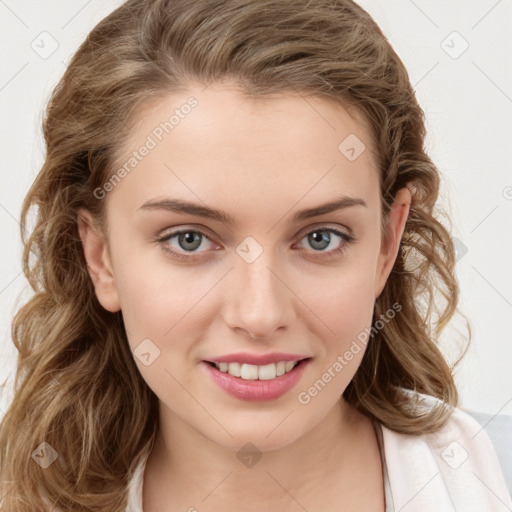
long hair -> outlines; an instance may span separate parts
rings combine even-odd
[[[115,153],[126,139],[137,115],[146,105],[195,83],[235,80],[250,98],[291,91],[314,95],[360,111],[370,126],[380,177],[383,242],[387,218],[396,192],[411,182],[416,189],[396,262],[381,294],[376,300],[373,322],[382,324],[373,329],[362,363],[343,396],[365,414],[396,431],[411,434],[437,431],[459,401],[451,369],[438,347],[441,332],[457,310],[459,288],[454,274],[455,254],[449,231],[440,221],[436,203],[440,184],[440,174],[424,149],[424,114],[417,101],[404,65],[369,14],[350,0],[129,0],[100,22],[79,47],[48,103],[43,124],[47,158],[23,202],[21,216],[24,273],[34,293],[15,315],[11,337],[19,353],[12,401],[0,425],[0,491],[2,512],[45,510],[49,506],[68,511],[123,511],[126,506],[126,487],[141,456],[152,448],[158,425],[158,400],[138,372],[126,336],[121,314],[108,312],[99,305],[87,268],[77,226],[77,209],[86,208],[104,223],[104,203],[93,193],[115,173]],[[427,410],[403,391],[435,397],[436,403]],[[391,319],[389,313],[397,303],[402,307]],[[34,210],[34,223],[28,232],[28,218]]]

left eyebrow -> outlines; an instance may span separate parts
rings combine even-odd
[[[362,206],[368,208],[367,204],[363,199],[344,196],[328,203],[297,212],[292,218],[291,222],[297,222],[338,210],[354,206]]]
[[[208,206],[180,199],[168,198],[157,200],[149,200],[142,205],[138,210],[151,209],[163,209],[178,213],[208,218],[222,222],[228,225],[235,224],[234,218],[226,212],[220,209],[216,209]],[[290,221],[291,223],[298,222],[338,210],[355,206],[369,207],[363,199],[343,196],[335,200],[321,205],[296,212]]]

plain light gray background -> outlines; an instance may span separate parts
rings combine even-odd
[[[472,346],[456,374],[463,406],[491,414],[512,414],[512,278],[512,228],[512,72],[512,6],[510,0],[453,1],[439,0],[365,0],[359,2],[376,20],[407,67],[419,101],[427,115],[428,151],[442,173],[441,203],[449,207],[458,254],[457,273],[461,288],[460,310],[470,318],[473,334]],[[2,248],[0,274],[0,379],[14,378],[16,355],[10,336],[10,324],[15,310],[30,294],[21,271],[21,246],[18,220],[22,200],[44,159],[40,124],[44,105],[74,52],[93,26],[122,2],[107,0],[54,1],[0,0],[2,71],[0,77],[1,140],[0,237]],[[443,335],[443,351],[450,357],[464,327],[457,319]],[[0,415],[6,407],[11,396],[7,391],[0,399]]]

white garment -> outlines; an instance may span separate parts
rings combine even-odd
[[[438,432],[416,436],[397,433],[381,425],[381,453],[383,461],[386,492],[386,511],[407,512],[501,512],[512,511],[512,500],[508,492],[496,453],[486,432],[475,419],[459,409],[454,409],[447,423]],[[142,490],[145,465],[149,453],[139,463],[129,485],[128,504],[125,512],[142,512]]]
[[[382,426],[384,450],[393,505],[392,510],[403,512],[499,512],[512,511],[512,503],[498,459],[487,433],[475,419],[459,409],[455,409],[446,425],[436,433],[422,435],[417,437],[398,433]]]

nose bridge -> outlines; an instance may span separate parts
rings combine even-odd
[[[270,250],[259,249],[251,240],[246,244],[242,243],[237,250],[238,255],[232,277],[235,283],[230,285],[228,293],[230,297],[226,320],[232,328],[241,328],[245,330],[253,337],[263,337],[271,335],[273,331],[288,324],[287,314],[291,305],[286,293],[286,288],[277,276],[280,272],[275,268],[275,263]]]

